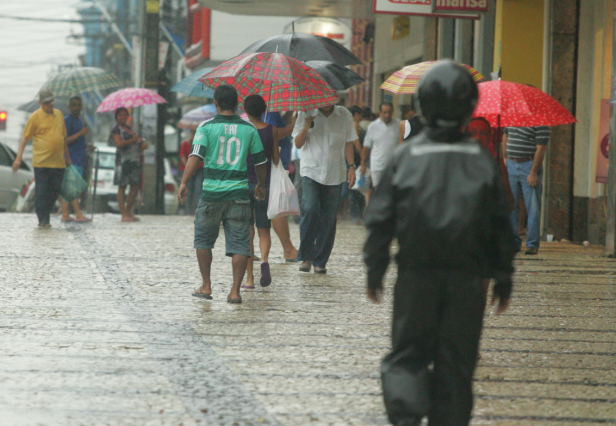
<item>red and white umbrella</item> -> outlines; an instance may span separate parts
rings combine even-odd
[[[473,115],[475,117],[485,117],[492,127],[521,127],[552,126],[576,123],[575,117],[553,98],[545,93],[531,86],[501,80],[478,83],[479,100]]]
[[[237,89],[241,104],[246,96],[253,94],[259,94],[264,98],[270,111],[306,111],[339,103],[336,93],[322,77],[313,69],[302,62],[279,53],[249,53],[239,55],[224,62],[210,72],[199,79],[203,84],[214,89],[223,84],[230,84]]]
[[[114,111],[118,108],[122,107],[129,108],[146,105],[164,103],[168,102],[164,98],[152,90],[141,88],[125,88],[112,93],[105,97],[95,112],[103,112]]]

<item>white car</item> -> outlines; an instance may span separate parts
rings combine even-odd
[[[12,165],[16,156],[15,152],[6,145],[0,142],[0,211],[6,211],[11,210],[15,202],[19,195],[25,196],[29,189],[34,177],[34,173],[30,166],[23,161],[17,172],[13,172]],[[30,211],[33,207],[33,203],[29,203],[29,207],[25,211]],[[33,197],[29,197],[31,198],[33,202]]]
[[[97,199],[103,199],[112,210],[117,212],[119,211],[117,199],[118,186],[113,184],[115,169],[115,165],[116,147],[97,146],[94,155],[94,161],[98,152],[99,164],[98,174],[96,177],[96,195]],[[165,214],[169,215],[173,215],[177,213],[179,203],[177,197],[177,185],[172,173],[169,161],[165,159],[164,191],[165,209]],[[94,182],[96,170],[92,170],[92,178]]]

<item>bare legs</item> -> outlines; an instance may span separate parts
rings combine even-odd
[[[270,229],[265,229],[257,228],[258,233],[260,241],[259,242],[262,262],[268,262],[269,253],[271,246],[271,242]],[[288,223],[287,225],[287,235],[288,233]]]
[[[259,236],[259,243],[262,262],[268,262],[269,252],[271,248],[271,240],[270,229],[256,228]],[[247,278],[243,288],[250,289],[254,288],[254,264],[253,259],[249,259],[246,270],[246,274]],[[253,257],[254,255],[254,245],[255,229],[254,225],[250,225],[250,250]]]
[[[252,258],[250,258],[247,265],[247,273],[246,271],[247,278],[246,283],[243,287],[250,289],[254,288],[254,272],[253,274],[254,267],[253,263],[254,263]],[[252,256],[254,257],[254,242],[255,230],[254,225],[250,225],[250,251]]]
[[[249,257],[244,255],[239,255],[237,254],[232,256],[233,280],[233,285],[229,294],[228,297],[232,299],[240,299],[240,286],[247,268],[248,261]]]
[[[75,213],[75,219],[78,221],[82,221],[85,219],[79,205],[79,199],[74,199],[70,204],[72,206]],[[60,198],[62,215],[61,220],[64,221],[70,220],[70,210],[69,203]]]
[[[240,286],[246,271],[249,257],[244,255],[236,255],[232,255],[233,284],[228,297],[232,299],[240,299]],[[212,249],[199,249],[196,250],[199,267],[202,278],[202,284],[200,292],[204,294],[211,294],[211,279],[210,275],[211,271],[212,255]]]
[[[202,278],[201,293],[206,294],[211,294],[211,282],[210,277],[212,257],[212,249],[197,249],[196,252],[200,271]]]
[[[122,221],[135,221],[140,219],[135,217],[132,213],[132,209],[139,190],[139,186],[132,184],[127,198],[125,194],[126,187],[119,186],[117,196],[119,209],[122,216]]]
[[[296,259],[298,254],[298,250],[294,246],[291,240],[288,222],[288,217],[281,217],[271,220],[272,226],[275,232],[278,236],[283,247],[284,252],[284,256],[286,260],[292,260]],[[263,262],[267,261],[267,259],[262,259]],[[270,241],[270,247],[271,245],[271,239]]]

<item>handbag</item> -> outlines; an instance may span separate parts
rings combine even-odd
[[[281,162],[276,165],[272,164],[270,180],[269,196],[267,213],[268,219],[274,219],[280,217],[300,214],[299,202],[297,192]]]

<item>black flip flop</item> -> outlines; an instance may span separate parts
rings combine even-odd
[[[242,303],[242,299],[241,297],[238,299],[232,299],[228,296],[227,298],[227,302],[233,304],[240,304]]]
[[[201,287],[198,287],[193,290],[192,296],[206,299],[207,300],[211,300],[213,299],[210,292],[209,294],[201,293]]]

